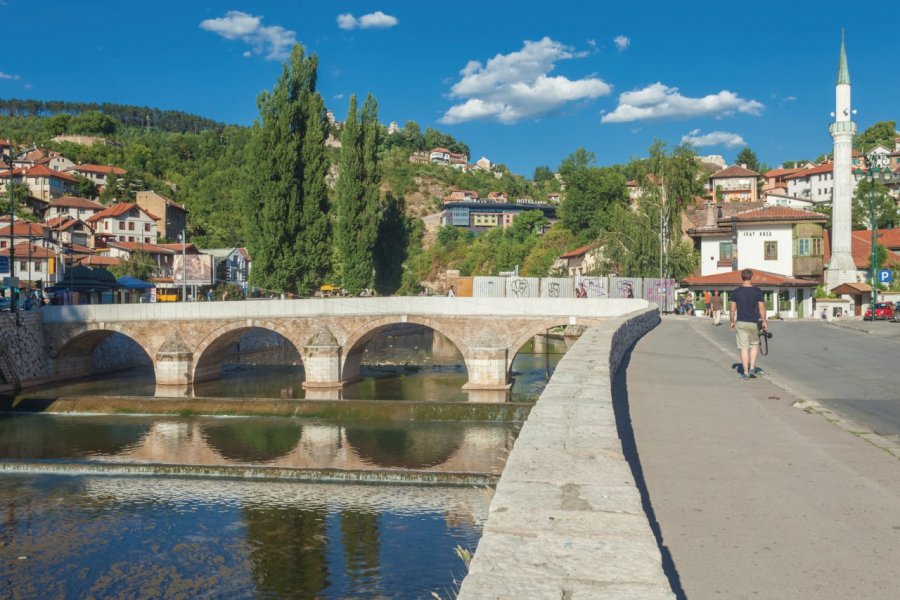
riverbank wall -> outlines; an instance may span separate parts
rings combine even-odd
[[[0,314],[0,392],[15,391],[17,387],[31,385],[44,381],[46,376],[44,353],[44,337],[41,314],[39,311],[23,311],[17,314],[6,312]]]
[[[635,599],[667,599],[675,598],[662,565],[662,556],[642,502],[641,494],[624,453],[612,398],[612,381],[621,363],[636,341],[661,322],[657,308],[653,306],[588,328],[561,361],[522,429],[499,480],[483,533],[457,597],[461,600],[483,600],[500,598]]]

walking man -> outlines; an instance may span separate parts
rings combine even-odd
[[[759,348],[758,328],[757,322],[761,321],[762,330],[767,330],[767,324],[766,311],[762,291],[751,283],[753,273],[751,269],[744,269],[741,273],[742,285],[734,290],[731,295],[730,310],[730,329],[735,332],[742,365],[741,378],[746,379],[754,378],[760,370],[755,366]]]
[[[723,309],[723,299],[718,290],[714,290],[710,300],[711,314],[714,326],[719,326]]]

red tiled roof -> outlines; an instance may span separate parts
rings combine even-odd
[[[432,153],[437,152],[443,153],[450,154],[449,150],[445,148],[438,147],[431,150]]]
[[[23,242],[15,245],[15,256],[21,258],[30,256],[32,259],[37,258],[46,258],[57,257],[57,254],[50,250],[41,246],[31,245],[27,242]],[[3,250],[0,250],[0,256],[9,256],[10,253],[8,248],[4,248]]]
[[[751,210],[724,217],[719,221],[726,222],[736,221],[740,222],[763,221],[819,221],[824,223],[828,220],[825,215],[816,212],[781,206],[764,206],[763,208]]]
[[[47,228],[45,225],[38,223],[33,223],[17,219],[14,224],[12,234],[15,236],[44,237],[46,233]],[[0,231],[0,238],[10,235],[10,227],[7,223]]]
[[[170,249],[178,253],[182,253],[182,251],[187,254],[200,254],[199,249],[192,243],[187,243],[186,245],[181,243],[176,243],[172,244],[159,244],[160,247]],[[184,245],[184,250],[181,249]]]
[[[67,247],[74,252],[84,254],[89,254],[93,255],[95,251],[91,248],[85,246],[81,246],[76,244],[72,244]]]
[[[763,175],[767,179],[776,178],[784,176],[793,174],[803,170],[802,166],[797,168],[779,168],[768,171]]]
[[[560,256],[561,259],[570,258],[574,258],[586,254],[593,246],[589,244],[578,248],[568,252]]]
[[[800,171],[785,177],[785,179],[792,179],[805,178],[814,175],[831,172],[833,171],[833,163],[828,162],[821,165]]]
[[[858,230],[851,232],[851,253],[855,266],[861,270],[868,269],[871,253],[871,230]],[[900,253],[892,249],[900,247],[900,229],[879,229],[878,243],[888,248],[888,253],[885,266],[900,267]],[[830,263],[831,257],[830,234],[827,230],[823,236],[824,256],[823,260],[826,265]]]
[[[111,206],[100,212],[93,215],[86,220],[89,222],[96,222],[108,218],[118,217],[128,212],[133,209],[136,209],[145,214],[153,220],[159,220],[158,218],[136,204],[132,203],[119,203]]]
[[[788,287],[817,287],[817,282],[804,280],[764,271],[753,269],[753,277],[750,282],[754,285],[769,287],[773,286]],[[739,286],[743,283],[741,277],[742,269],[704,276],[688,277],[681,282],[689,286]]]
[[[12,143],[8,140],[0,138],[0,147],[12,147]]]
[[[758,177],[760,174],[749,169],[734,165],[726,168],[714,174],[710,175],[710,179],[717,178],[742,177],[748,177],[753,176]]]
[[[139,251],[156,254],[175,254],[174,250],[160,245],[146,243],[132,242],[110,241],[109,246],[123,249],[130,252]]]
[[[76,178],[66,173],[50,169],[41,163],[32,167],[25,172],[25,177],[54,177],[76,183],[79,181]]]
[[[49,206],[50,207],[75,208],[88,209],[99,211],[105,210],[107,207],[102,204],[84,198],[68,196],[64,196],[50,201]]]
[[[88,266],[114,266],[119,264],[121,260],[119,257],[113,257],[101,255],[90,255],[76,259],[81,265]]]
[[[122,175],[128,172],[124,169],[111,165],[82,164],[71,168],[70,171],[74,171]]]

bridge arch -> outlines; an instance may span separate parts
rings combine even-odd
[[[443,335],[453,344],[462,356],[468,371],[468,347],[458,336],[450,332],[427,317],[391,315],[369,321],[352,332],[346,341],[342,344],[343,352],[341,359],[341,376],[344,381],[353,381],[359,377],[360,367],[366,345],[377,335],[391,326],[405,324],[413,324],[425,327]]]
[[[540,334],[545,332],[550,329],[558,327],[566,327],[569,323],[568,319],[555,319],[545,321],[531,326],[525,329],[512,343],[509,349],[509,358],[507,366],[508,375],[512,376],[512,366],[515,358],[529,340]]]
[[[223,361],[237,349],[238,353],[242,348],[236,347],[245,335],[254,331],[272,334],[288,352],[295,353],[299,361],[303,363],[302,346],[293,332],[283,325],[267,321],[252,321],[242,320],[225,324],[208,333],[201,341],[193,353],[193,372],[191,380],[195,383],[217,378],[221,375],[221,368]],[[265,349],[265,345],[261,344],[256,347],[261,350]]]
[[[112,371],[136,367],[152,367],[154,363],[152,350],[138,337],[131,335],[121,327],[116,325],[110,326],[90,323],[64,338],[57,348],[51,349],[47,356],[47,372],[53,377],[62,379],[85,377],[101,370]]]
[[[273,462],[295,451],[300,443],[302,426],[293,419],[242,420],[237,422],[229,420],[208,422],[201,425],[201,435],[208,446],[217,454],[225,460],[246,464]]]

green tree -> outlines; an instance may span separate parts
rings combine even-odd
[[[67,133],[71,124],[72,116],[66,113],[61,113],[48,117],[44,122],[45,130],[48,136],[54,136]]]
[[[760,166],[757,156],[749,147],[745,147],[737,156],[736,161],[737,165],[746,165],[747,168],[754,171],[759,172]]]
[[[110,266],[110,270],[117,278],[129,275],[147,281],[152,276],[154,265],[153,260],[147,252],[139,251],[135,251],[127,258],[122,258],[118,264]]]
[[[573,173],[584,170],[595,165],[595,157],[594,153],[587,151],[585,148],[581,147],[564,159],[559,166],[558,170],[564,182],[569,185],[569,178]]]
[[[889,195],[885,186],[881,183],[870,183],[863,179],[858,185],[854,194],[851,209],[852,228],[855,230],[871,228],[872,191],[874,186],[874,201],[876,229],[900,227],[900,211],[894,199]]]
[[[375,289],[379,295],[389,295],[394,293],[402,286],[403,266],[409,252],[410,228],[409,220],[405,214],[405,203],[402,197],[396,197],[388,192],[381,208],[381,216],[379,220],[378,237],[374,252],[375,264]]]
[[[79,181],[73,186],[72,193],[74,196],[86,198],[96,198],[98,195],[97,186],[90,179],[78,174],[74,174],[74,177]]]
[[[420,126],[414,121],[410,120],[405,123],[401,132],[402,137],[404,144],[410,152],[423,151],[425,142]]]
[[[100,112],[94,111],[83,113],[71,119],[71,128],[73,133],[82,134],[89,134],[112,135],[118,130],[119,123],[115,118]]]
[[[560,222],[583,244],[598,238],[608,224],[608,212],[611,206],[626,203],[628,197],[625,177],[622,173],[611,167],[592,167],[593,155],[580,148],[562,162],[560,170],[566,184],[565,197],[559,209]]]
[[[546,181],[553,180],[554,178],[553,174],[549,167],[545,166],[539,166],[535,168],[533,176],[533,181],[536,183],[542,183]]]
[[[358,116],[355,96],[351,96],[350,103],[342,134],[339,173],[336,189],[337,215],[336,240],[337,244],[338,268],[343,287],[353,295],[374,284],[374,253],[379,227],[379,190],[380,176],[377,153],[379,128],[377,117],[377,104],[372,96],[368,96],[363,106],[362,113]]]
[[[328,166],[325,148],[325,104],[316,89],[318,59],[315,55],[305,57],[303,47],[296,43],[272,92],[262,92],[258,98],[260,117],[254,124],[247,156],[247,180],[244,187],[243,204],[247,243],[255,264],[251,274],[253,283],[265,289],[310,294],[325,278],[329,269],[329,227],[325,178]]]
[[[858,135],[854,139],[853,148],[865,154],[870,151],[877,145],[881,145],[890,150],[894,148],[894,140],[896,136],[896,121],[883,121],[874,124]]]

